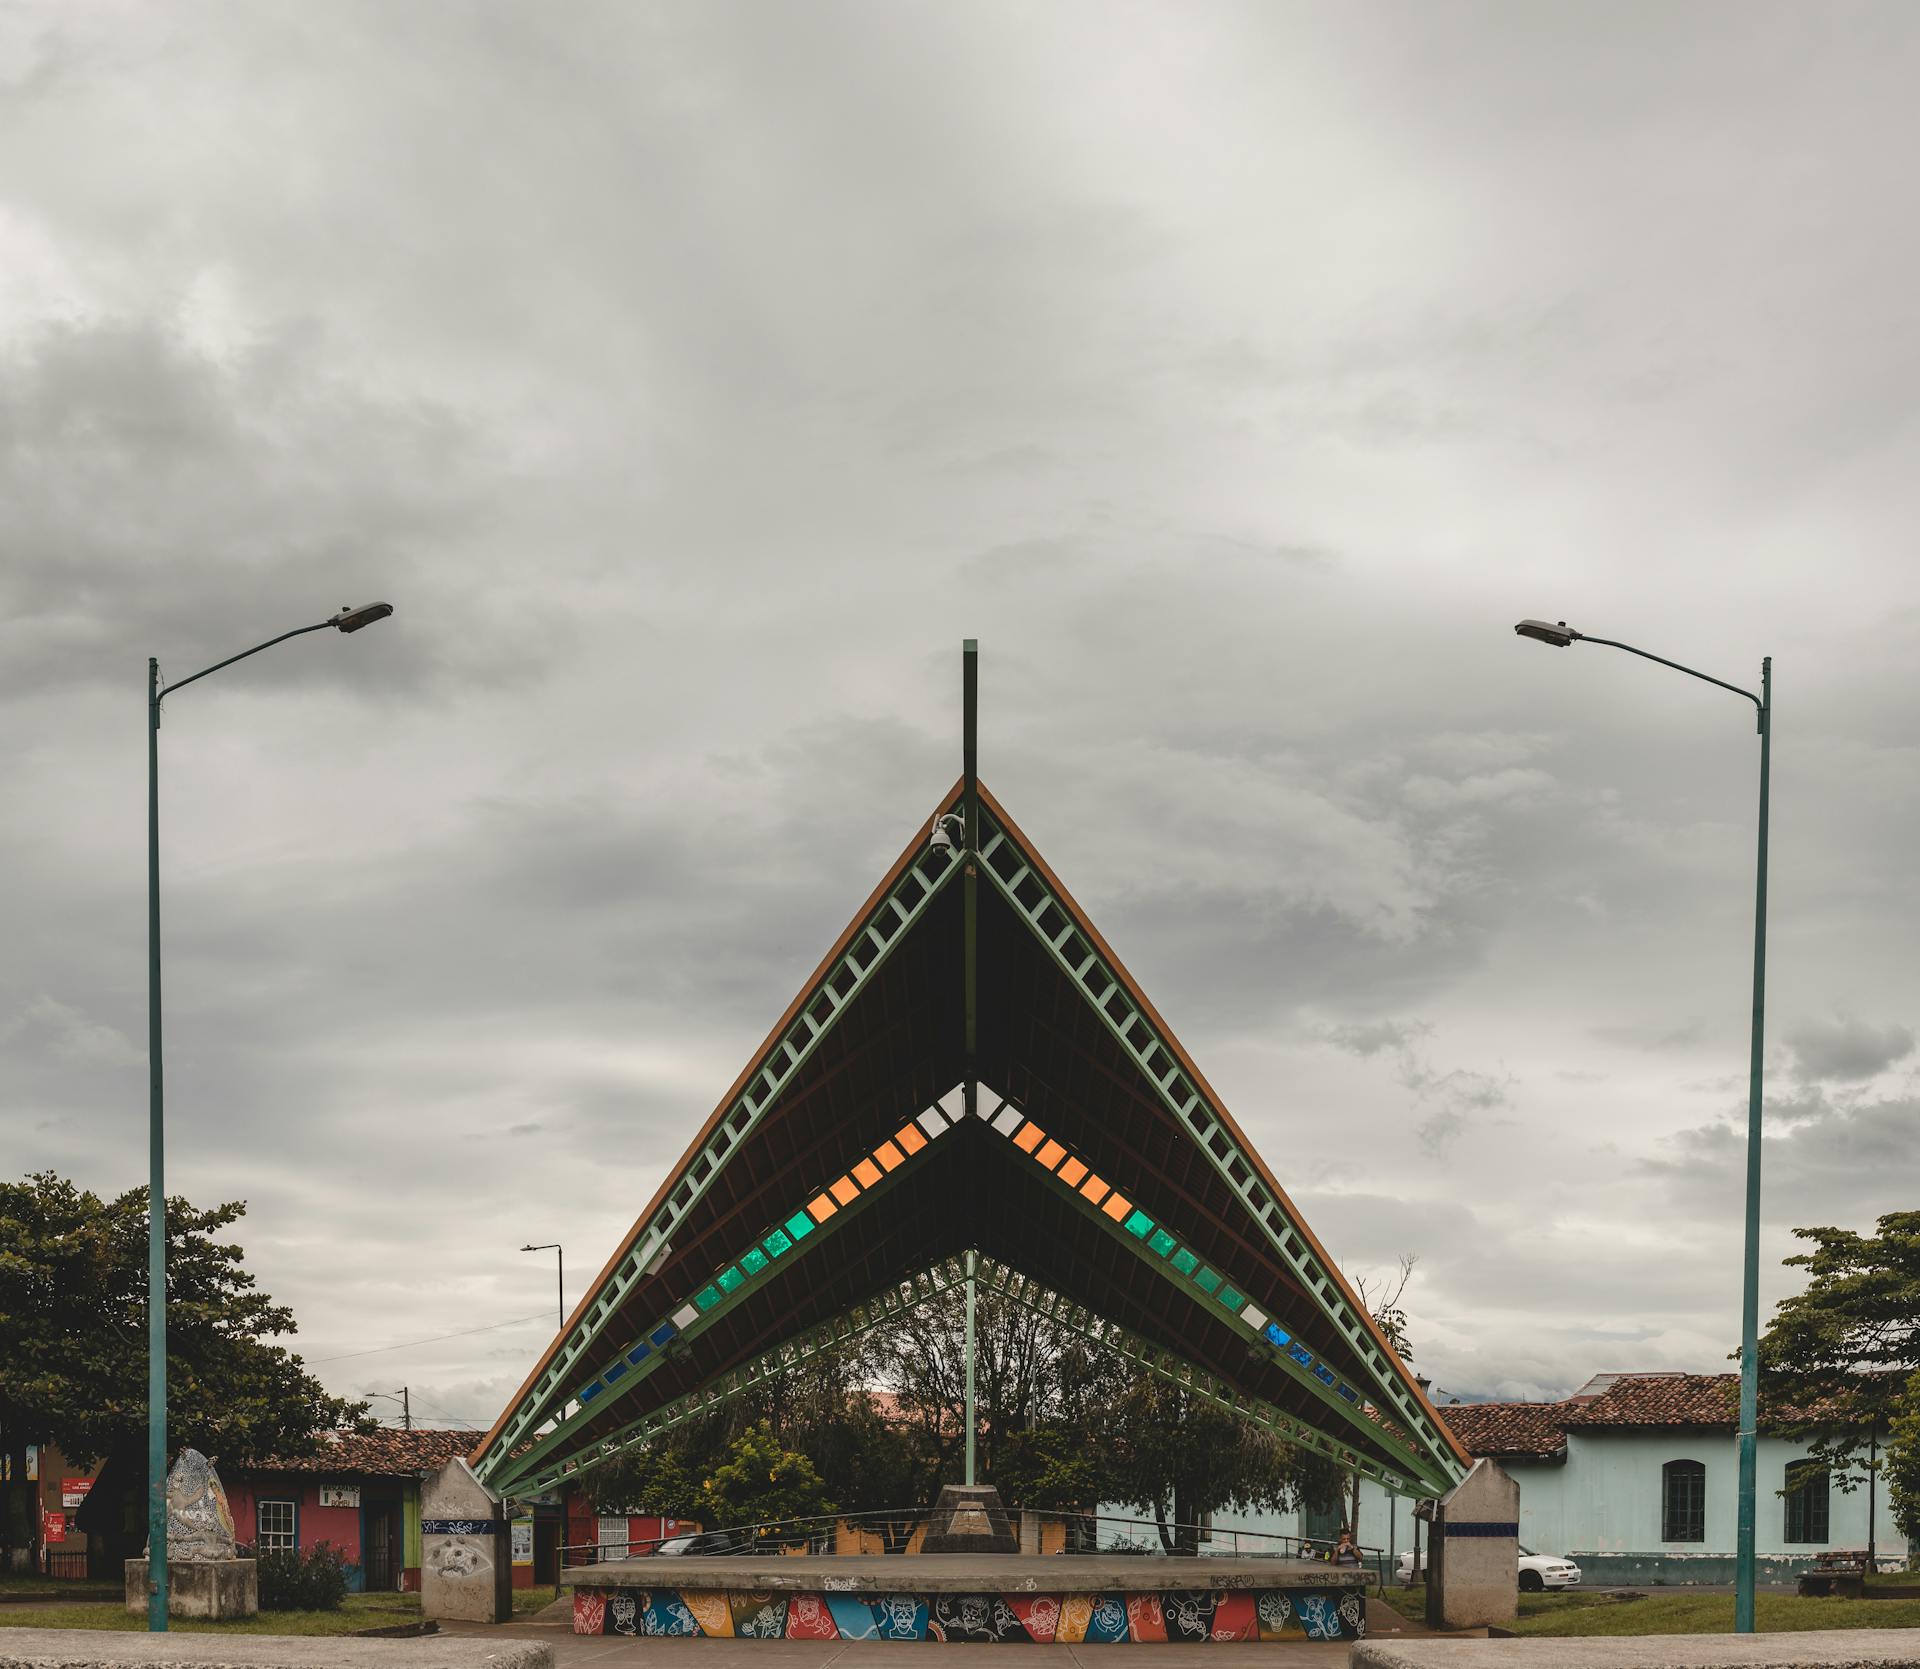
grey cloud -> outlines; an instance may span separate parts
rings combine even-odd
[[[1910,1027],[1894,1024],[1879,1026],[1848,1017],[1837,1017],[1827,1021],[1806,1020],[1787,1032],[1785,1041],[1794,1058],[1796,1074],[1804,1079],[1837,1082],[1858,1082],[1876,1076],[1913,1052],[1916,1038]]]
[[[1887,220],[1916,141],[1920,23],[1885,7],[1814,22],[1793,6],[1434,12],[1396,0],[1303,23],[1282,9],[1061,6],[572,7],[567,22],[493,0],[408,23],[376,4],[99,14],[33,0],[0,45],[0,370],[0,914],[0,1153],[115,1188],[145,1163],[142,675],[152,652],[175,677],[344,602],[386,596],[398,615],[363,638],[303,640],[179,696],[161,738],[172,1154],[184,1190],[254,1199],[246,1241],[265,1282],[327,1349],[416,1338],[541,1311],[552,1284],[513,1248],[559,1235],[593,1268],[958,763],[956,639],[984,642],[982,768],[1290,1178],[1351,1261],[1418,1249],[1422,1359],[1449,1388],[1568,1388],[1599,1368],[1722,1365],[1737,1253],[1739,1077],[1745,1054],[1755,736],[1741,703],[1613,651],[1518,644],[1512,619],[1547,612],[1741,680],[1778,655],[1777,1012],[1913,1014],[1917,772],[1907,730],[1920,609],[1911,552],[1909,227]],[[1896,1073],[1913,1058],[1900,1026],[1790,1030],[1791,1086],[1769,1100],[1769,1207],[1845,1218],[1914,1187]],[[493,1412],[544,1337],[542,1324],[367,1360],[456,1415]],[[1870,620],[1807,606],[1819,589],[1877,599]]]

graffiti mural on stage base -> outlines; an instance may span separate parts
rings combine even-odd
[[[781,1593],[683,1589],[575,1589],[573,1607],[574,1633],[686,1638],[912,1640],[1057,1644],[1138,1642],[1229,1643],[1290,1639],[1353,1640],[1365,1635],[1365,1600],[1355,1591],[1264,1589],[1049,1594]]]

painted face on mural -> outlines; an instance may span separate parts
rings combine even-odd
[[[475,1542],[464,1540],[451,1540],[441,1544],[430,1554],[427,1562],[430,1569],[444,1577],[455,1579],[471,1578],[491,1568],[491,1561]]]

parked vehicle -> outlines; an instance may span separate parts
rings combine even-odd
[[[678,1536],[662,1541],[655,1550],[656,1556],[710,1556],[733,1555],[750,1551],[750,1538],[715,1531]]]
[[[1523,1546],[1519,1549],[1518,1568],[1518,1586],[1522,1592],[1537,1592],[1575,1587],[1581,1583],[1581,1572],[1577,1564],[1563,1557],[1537,1554]],[[1403,1585],[1411,1580],[1413,1555],[1410,1550],[1399,1554],[1396,1567],[1398,1579]]]

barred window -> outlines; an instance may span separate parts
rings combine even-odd
[[[256,1503],[257,1545],[261,1550],[294,1550],[297,1546],[296,1519],[296,1505],[294,1501],[261,1499]]]
[[[1663,1519],[1662,1540],[1669,1542],[1704,1542],[1705,1470],[1703,1463],[1691,1460],[1675,1460],[1663,1466]]]
[[[1826,1543],[1829,1539],[1829,1477],[1826,1469],[1815,1461],[1801,1460],[1789,1464],[1785,1470],[1785,1523],[1784,1540],[1789,1543]]]

